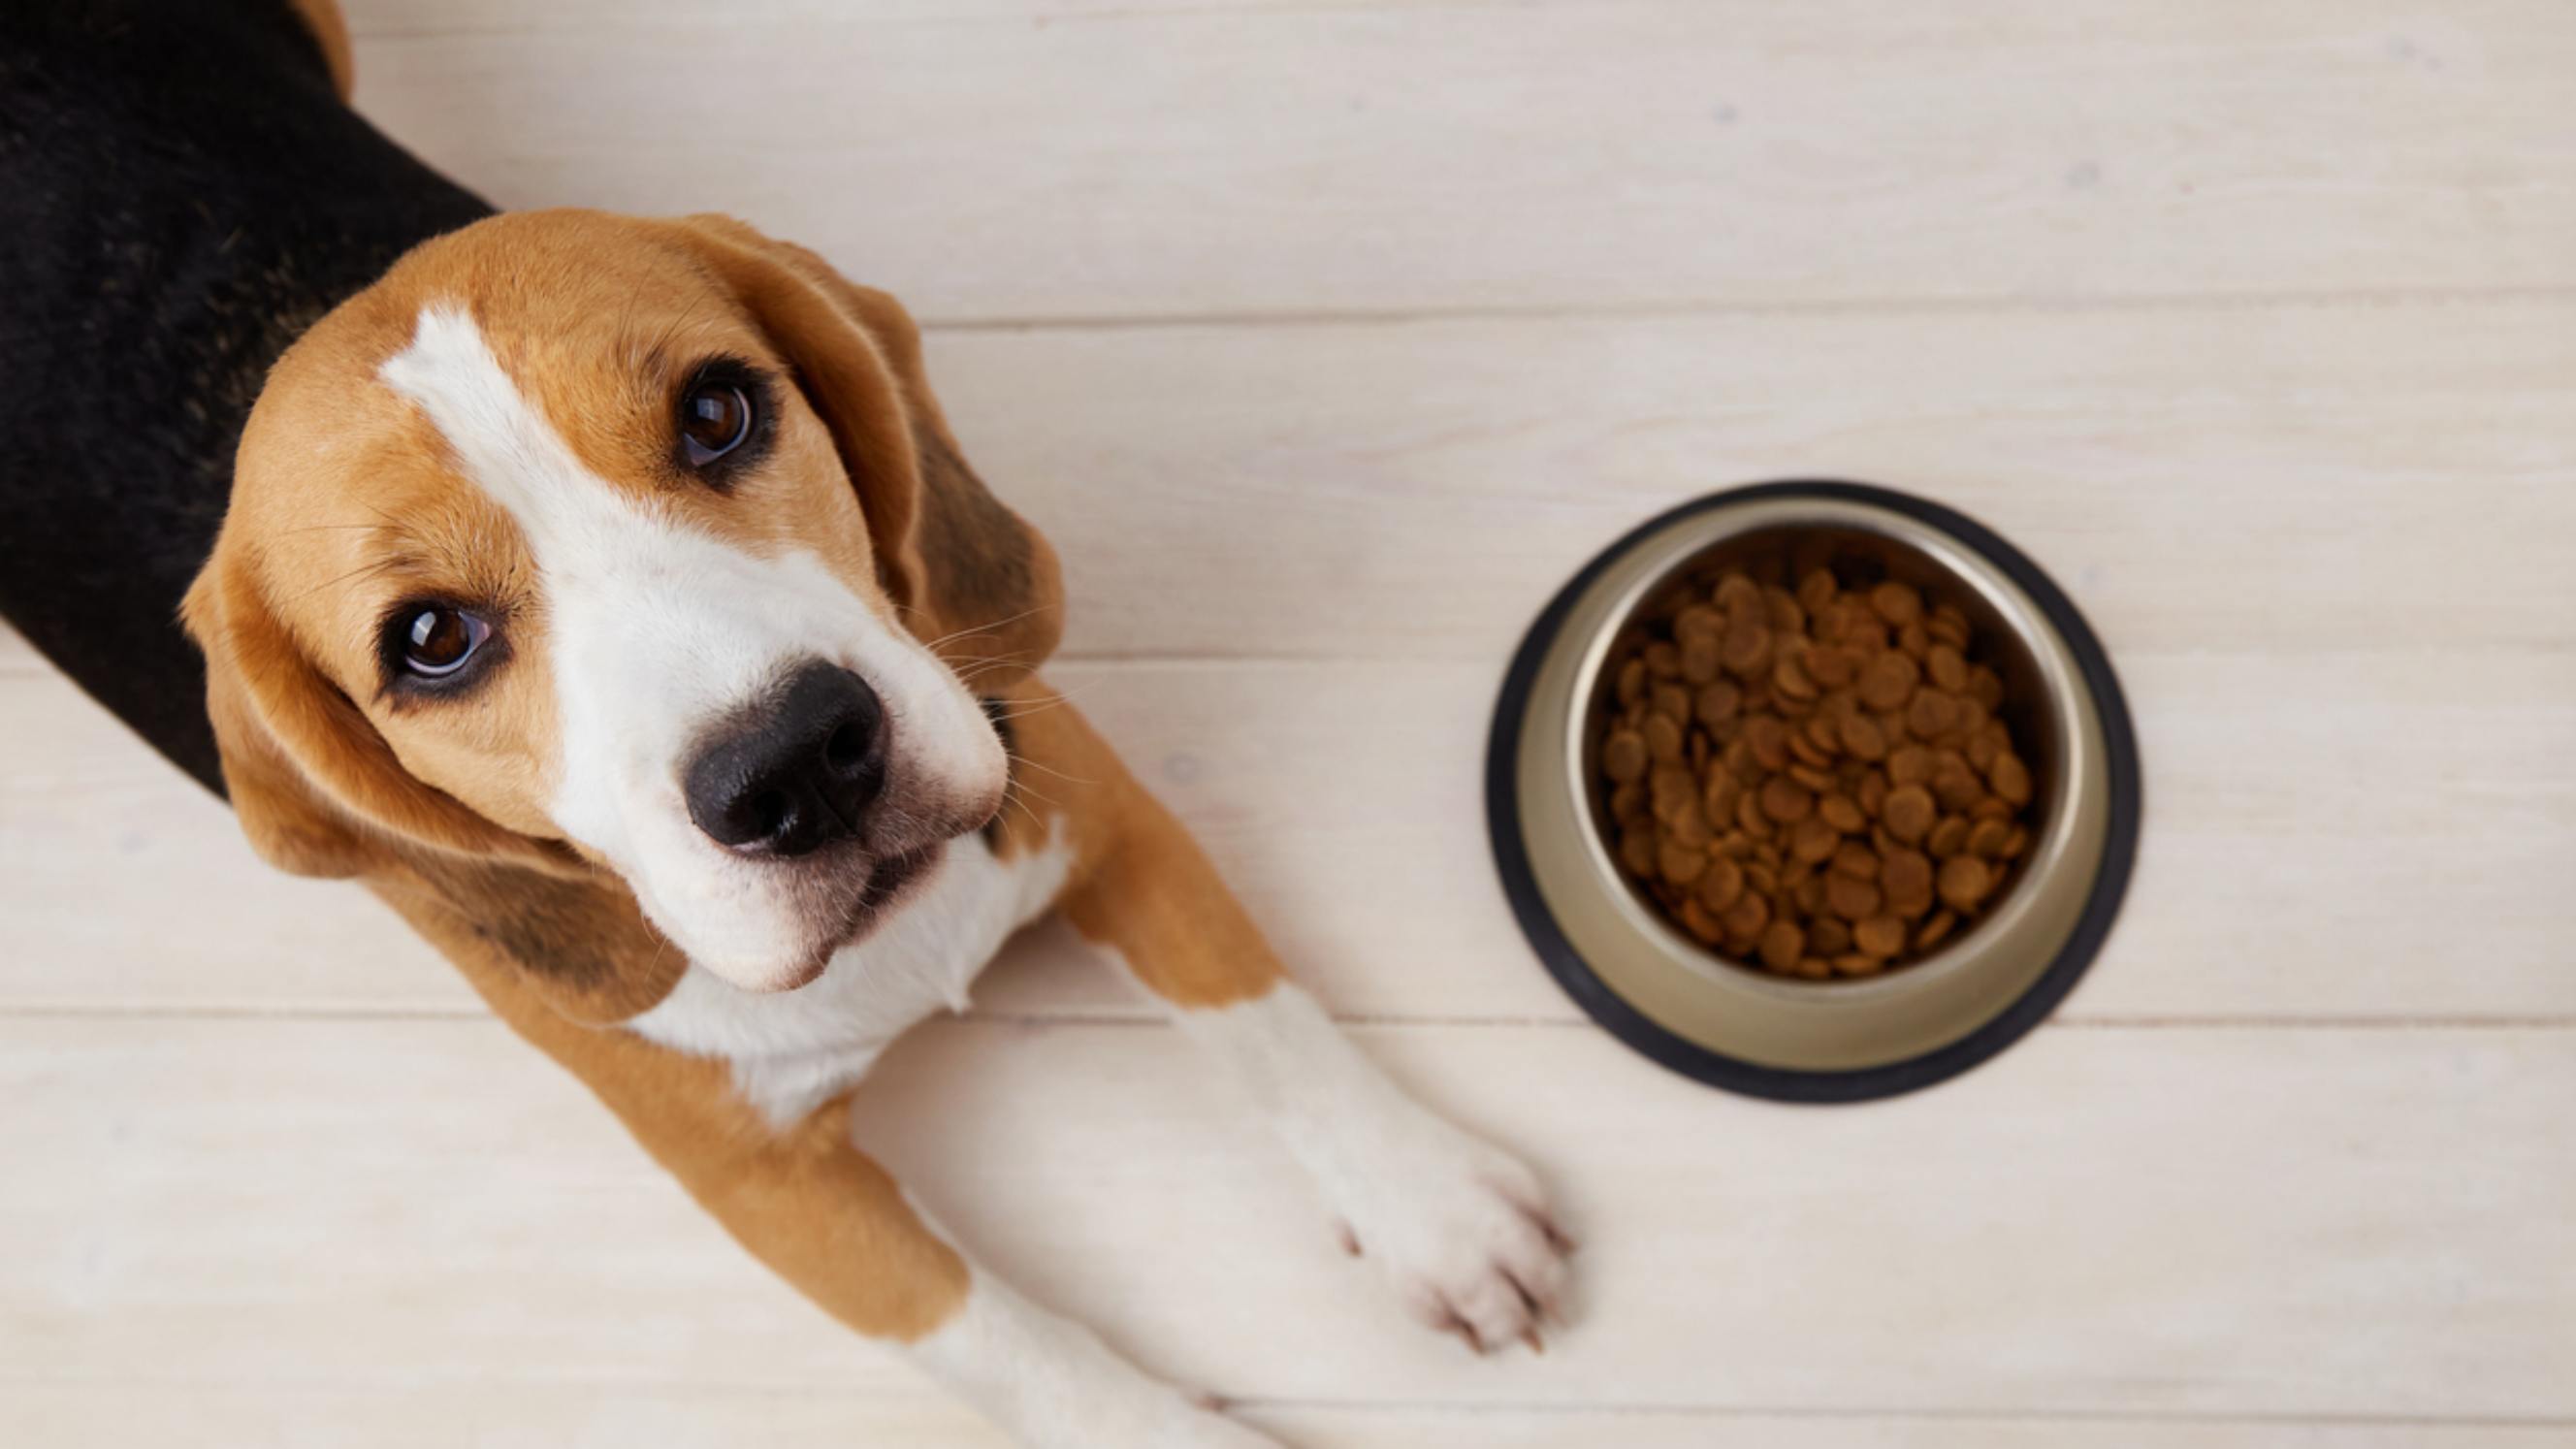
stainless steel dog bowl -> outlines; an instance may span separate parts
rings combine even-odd
[[[1705,497],[1650,521],[1597,556],[1540,615],[1513,661],[1497,708],[1487,762],[1488,821],[1506,893],[1537,954],[1574,1000],[1617,1037],[1665,1066],[1714,1085],[1767,1098],[1817,1102],[1866,1100],[1926,1087],[1988,1059],[2046,1017],[2091,963],[2115,916],[2131,870],[2142,803],[2135,740],[2120,689],[2100,646],[2070,602],[2025,556],[1972,520],[1916,497],[1851,482],[1800,481],[1757,485]],[[1730,565],[1798,569],[1823,561],[1928,587],[1970,613],[1981,658],[2005,678],[2007,719],[2035,777],[2036,845],[1987,915],[1931,957],[1881,976],[1823,983],[1771,976],[1722,960],[1667,924],[1618,869],[1594,778],[1609,652],[1619,631],[1683,576]]]

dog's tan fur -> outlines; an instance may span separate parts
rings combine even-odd
[[[458,964],[506,1022],[586,1081],[663,1165],[756,1254],[857,1330],[901,1341],[936,1327],[965,1293],[965,1266],[846,1137],[840,1101],[782,1131],[768,1126],[731,1091],[722,1068],[602,1027],[652,1007],[684,968],[615,877],[549,830],[540,803],[557,763],[542,670],[518,667],[463,709],[471,727],[418,730],[401,706],[374,700],[371,655],[347,624],[428,573],[510,601],[517,663],[542,654],[546,636],[525,550],[492,503],[452,484],[441,446],[395,396],[367,384],[428,298],[459,294],[548,348],[503,358],[590,468],[623,488],[658,488],[660,463],[637,420],[666,395],[671,360],[722,345],[793,368],[823,426],[787,428],[778,471],[827,480],[761,511],[678,496],[692,523],[751,549],[792,542],[821,550],[852,588],[876,594],[1014,712],[1020,755],[1046,797],[1005,814],[999,850],[1012,855],[1062,829],[1077,853],[1062,905],[1081,932],[1116,949],[1146,985],[1181,1007],[1257,998],[1282,977],[1278,963],[1182,828],[1031,672],[1061,628],[1053,553],[968,472],[921,369],[918,335],[892,298],[848,284],[810,255],[718,218],[654,224],[573,212],[505,217],[425,248],[315,329],[280,362],[242,446],[243,491],[184,613],[210,660],[210,697],[235,807],[264,855],[299,873],[361,876]],[[582,256],[581,269],[531,266],[529,256]]]

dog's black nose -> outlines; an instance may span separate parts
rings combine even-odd
[[[818,661],[801,666],[771,700],[716,734],[687,766],[682,781],[688,811],[700,830],[720,844],[743,854],[795,856],[855,834],[860,816],[881,790],[885,773],[883,711],[877,695],[863,679],[846,669]]]

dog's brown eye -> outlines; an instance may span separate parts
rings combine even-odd
[[[411,613],[400,627],[403,667],[413,674],[432,679],[450,676],[465,665],[490,633],[489,625],[473,614],[443,606],[424,606]]]
[[[741,386],[712,381],[696,384],[680,401],[680,430],[689,464],[702,467],[734,451],[751,433],[754,415],[753,405]]]

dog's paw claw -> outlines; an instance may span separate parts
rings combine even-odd
[[[1455,1334],[1481,1354],[1521,1341],[1542,1352],[1541,1329],[1564,1324],[1572,1240],[1554,1221],[1534,1173],[1513,1157],[1433,1120],[1421,1134],[1379,1162],[1345,1205],[1349,1233],[1359,1252],[1380,1266],[1419,1318],[1434,1328]]]

